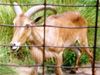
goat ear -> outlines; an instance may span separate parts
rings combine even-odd
[[[39,21],[42,17],[43,16],[41,16],[37,17],[34,21],[35,23]]]
[[[19,7],[18,3],[14,2],[13,5],[14,3],[14,10],[17,15],[22,14],[22,10],[20,6]]]

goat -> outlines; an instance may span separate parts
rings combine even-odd
[[[87,26],[86,24],[86,20],[81,16],[79,12],[75,12],[69,11],[71,12],[64,12],[66,13],[52,15],[47,18],[45,24],[46,28],[45,26],[45,57],[46,59],[54,57],[56,65],[55,70],[56,75],[63,75],[63,74],[62,70],[60,66],[62,65],[62,55],[65,48],[66,47],[68,47],[72,45],[77,41],[79,42],[80,46],[83,46],[79,49],[81,49],[81,51],[85,51],[88,55],[91,61],[93,57],[93,56],[88,47],[87,49],[88,45],[87,32],[87,28],[81,28],[82,27]],[[35,61],[36,65],[38,65],[42,64],[43,60],[43,51],[44,51],[43,47],[36,47],[39,46],[43,46],[44,44],[44,27],[35,27],[36,25],[36,23],[31,20],[30,17],[37,12],[44,9],[44,6],[40,5],[42,6],[34,7],[31,8],[25,13],[24,14],[19,6],[14,6],[15,11],[17,15],[14,20],[13,22],[15,26],[25,26],[23,27],[14,27],[14,34],[11,43],[11,49],[14,50],[18,50],[22,44],[23,45],[27,40],[29,44],[34,46],[30,46],[30,52],[32,56],[32,57]],[[36,66],[32,74],[33,75],[37,75],[37,71],[38,67]],[[46,9],[52,9],[52,7],[50,6],[46,6]],[[78,62],[79,60],[81,55],[79,53]],[[64,27],[71,27],[70,29],[68,28],[63,28]],[[55,28],[51,26],[56,26],[56,28]],[[19,4],[15,3],[13,3],[17,5]],[[59,26],[63,27],[61,29]],[[77,28],[72,28],[72,27],[76,27]],[[79,26],[80,28],[78,28]]]

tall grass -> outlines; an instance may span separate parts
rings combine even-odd
[[[33,62],[31,58],[30,54],[27,48],[24,48],[21,50],[19,55],[17,54],[11,55],[9,47],[4,47],[0,46],[0,63],[14,63],[18,64],[16,63],[21,64],[32,64]],[[93,26],[95,25],[96,11],[95,7],[63,7],[57,6],[56,10],[57,10],[58,13],[61,13],[69,11],[78,11],[82,14],[81,15],[85,17],[88,23],[88,26]],[[14,24],[12,23],[15,16],[15,14],[13,10],[13,7],[12,6],[8,6],[0,5],[0,24]],[[0,26],[0,44],[9,44],[9,43],[11,40],[13,32],[13,27],[4,27]],[[77,4],[81,5],[79,4],[96,4],[96,0],[47,0],[47,3],[50,4],[73,4],[71,5],[76,4],[77,6]],[[74,64],[76,56],[74,52],[68,52],[68,51],[64,53],[64,64],[69,65],[70,65]],[[42,4],[43,2],[43,0],[1,0],[0,3],[13,3],[15,1],[19,3],[34,4],[40,4],[38,3]],[[93,28],[89,28],[88,35],[89,42],[89,46],[93,46],[94,33],[94,29]],[[83,63],[85,63],[89,60],[87,60],[87,56],[85,55],[83,55],[81,59],[82,64]],[[98,48],[97,50],[96,59],[99,60],[100,60],[100,52]],[[100,28],[98,31],[98,38],[97,45],[100,46],[100,36],[99,38],[100,34],[99,34],[100,32]],[[32,6],[21,6],[24,11],[25,11],[30,7]],[[100,11],[99,13],[99,27],[100,25]],[[40,15],[39,13],[40,16],[42,14],[43,15],[42,11]],[[37,16],[38,15],[34,16],[37,17]],[[21,55],[23,56],[20,56]],[[19,58],[16,58],[17,57]]]
[[[0,66],[0,75],[17,75],[17,73],[9,67],[5,66]]]

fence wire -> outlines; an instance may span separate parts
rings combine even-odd
[[[99,14],[98,16],[99,10],[99,6],[98,8],[99,4],[99,0],[97,0],[96,5],[96,12],[95,25],[95,29],[94,40],[94,44],[93,57],[92,70],[92,75],[95,75],[95,66],[96,68],[95,64],[96,56],[96,52],[97,40],[97,34],[98,28],[97,30],[98,22],[98,18]]]
[[[99,0],[96,1],[96,4],[92,5],[93,4],[80,4],[76,5],[68,4],[67,5],[63,4],[47,4],[46,0],[44,0],[44,3],[42,4],[18,4],[21,6],[31,6],[40,5],[44,5],[45,6],[44,11],[44,25],[32,26],[29,27],[44,27],[44,45],[43,46],[31,45],[21,45],[21,47],[27,47],[31,46],[38,47],[43,47],[44,48],[43,53],[43,59],[45,62],[45,48],[48,47],[64,48],[82,48],[84,47],[76,46],[65,47],[55,46],[46,46],[45,43],[45,27],[49,27],[62,28],[66,28],[70,29],[77,28],[75,29],[82,28],[94,28],[95,29],[94,40],[94,46],[85,47],[88,48],[93,48],[93,56],[94,56],[93,60],[92,67],[91,66],[79,67],[80,68],[92,68],[92,75],[96,75],[94,74],[95,72],[95,68],[100,68],[100,66],[97,66],[95,65],[96,61],[95,63],[96,57],[95,59],[96,55],[96,48],[100,48],[99,45],[98,47],[96,41],[97,43],[97,31],[99,27],[100,29],[100,26],[98,26],[98,15],[100,4],[99,5]],[[47,25],[45,24],[46,18],[46,5],[49,5],[63,7],[95,7],[96,11],[95,26],[91,26],[79,27],[67,27],[55,26]],[[54,68],[55,67],[70,68],[74,68],[75,67],[61,66],[49,65],[45,65],[44,61],[43,64],[44,65],[39,65],[37,66],[43,67],[43,75],[44,75],[44,70],[45,72],[44,67],[50,67]],[[6,66],[21,67],[34,67],[37,65],[20,65],[6,64],[0,64],[0,66]],[[0,24],[0,26],[7,27],[16,27],[12,24]],[[0,3],[0,7],[1,5],[6,6],[14,6],[14,4],[8,3]],[[4,47],[8,47],[11,45],[7,44],[4,44],[0,45],[0,46]],[[15,26],[18,27],[25,27],[23,26]]]
[[[0,66],[4,66],[15,67],[37,67],[35,66],[43,67],[43,65],[22,65],[10,64],[0,64]],[[45,68],[46,67],[52,68],[59,67],[66,69],[66,68],[70,69],[75,68],[74,66],[57,66],[54,64],[55,65],[50,65],[46,64],[48,65],[45,64]],[[77,66],[76,67],[81,68],[92,68],[90,64],[89,66],[79,66],[81,67]],[[96,68],[100,68],[100,65],[96,65]]]
[[[58,6],[63,7],[96,7],[96,4],[92,5],[94,4],[76,4],[78,5],[66,4],[67,5],[63,4],[47,4],[46,2],[46,5]],[[18,4],[21,6],[32,6],[41,5],[45,5],[43,4]],[[11,3],[0,3],[0,5],[7,6],[18,6]],[[100,7],[100,5],[97,6]]]
[[[46,48],[52,47],[55,48],[94,48],[94,46],[86,46],[88,47],[84,46],[53,46],[45,45]],[[43,45],[26,45],[28,44],[19,46],[20,47],[43,47]],[[13,45],[7,44],[1,44],[0,46],[3,47],[11,47]],[[100,48],[100,46],[96,46],[96,48]],[[17,46],[16,45],[16,47],[17,47]]]
[[[96,27],[92,25],[90,26],[85,26],[77,27],[79,26],[75,27],[63,26],[50,25],[47,25],[46,23],[45,27],[50,27],[61,28],[72,29],[76,29],[89,28],[94,28]],[[16,26],[12,24],[0,24],[0,26],[5,27],[27,27],[25,26]],[[44,27],[44,25],[38,25],[40,24],[33,26],[29,26],[32,27]],[[96,28],[100,28],[99,24]]]

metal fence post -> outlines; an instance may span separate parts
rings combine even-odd
[[[96,17],[95,22],[95,26],[94,30],[95,28],[94,39],[94,45],[93,50],[94,48],[93,53],[93,57],[92,70],[92,75],[96,75],[95,68],[95,64],[96,56],[96,52],[97,40],[97,36],[98,24],[98,16],[99,4],[99,0],[97,0],[96,5]]]

